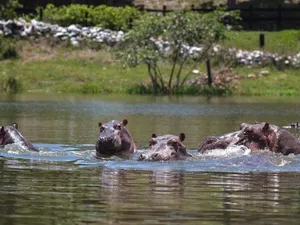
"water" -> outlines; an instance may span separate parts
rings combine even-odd
[[[264,151],[251,154],[247,148],[234,147],[226,151],[215,150],[205,155],[198,154],[196,150],[201,140],[208,135],[218,135],[238,129],[240,122],[266,121],[281,126],[299,120],[300,104],[296,98],[227,98],[171,97],[101,96],[75,96],[28,94],[25,95],[0,96],[0,125],[7,125],[17,121],[22,133],[40,149],[39,153],[25,151],[12,144],[0,149],[0,224],[197,224],[299,224],[300,214],[300,156],[284,156]],[[115,157],[107,159],[95,159],[94,148],[98,133],[98,121],[105,122],[112,119],[122,120],[128,118],[128,127],[139,149],[132,159],[126,160]],[[145,150],[152,133],[159,135],[167,133],[177,134],[183,131],[186,135],[185,143],[193,157],[184,161],[170,162],[137,162],[138,155]],[[298,130],[291,130],[294,135],[299,136]]]

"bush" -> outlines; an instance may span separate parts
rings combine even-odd
[[[123,42],[117,50],[117,55],[126,65],[134,67],[140,64],[145,64],[150,79],[152,83],[153,91],[160,94],[171,94],[184,87],[186,82],[192,74],[192,70],[205,59],[209,57],[213,45],[225,37],[226,26],[220,20],[225,14],[235,16],[223,11],[217,11],[207,14],[202,14],[190,11],[180,11],[169,13],[165,16],[150,14],[144,15],[140,20],[136,20],[132,30],[126,36],[125,42]],[[193,54],[191,50],[192,47],[202,47],[200,52]],[[169,70],[163,69],[162,65],[172,62]]]
[[[16,9],[22,7],[22,5],[17,1],[19,0],[8,0],[5,4],[1,4],[0,7],[0,19],[6,20],[11,19],[17,18]]]
[[[21,92],[22,90],[22,86],[21,82],[15,77],[11,76],[9,77],[5,80],[4,85],[3,87],[5,92],[14,93]]]
[[[0,60],[3,59],[7,59],[16,58],[18,57],[18,53],[15,41],[10,39],[5,39],[7,38],[0,37]]]
[[[125,8],[119,7],[111,7],[103,5],[97,6],[97,7],[78,4],[73,4],[66,6],[55,7],[53,4],[48,4],[44,10],[44,20],[51,23],[55,23],[63,26],[67,26],[71,24],[77,24],[85,26],[100,26],[103,28],[114,30],[128,30],[131,26],[132,21],[139,18],[141,14],[139,10],[135,8],[126,6]]]

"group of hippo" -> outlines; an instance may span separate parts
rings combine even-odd
[[[239,130],[218,136],[208,136],[200,143],[199,152],[204,153],[210,150],[217,149],[226,149],[231,146],[237,146],[242,145],[247,147],[252,151],[257,151],[262,149],[266,149],[272,152],[281,153],[284,155],[292,154],[300,154],[300,141],[286,130],[272,124],[263,122],[253,124],[241,123]],[[136,146],[130,133],[126,127],[129,121],[125,118],[122,122],[115,120],[104,123],[99,122],[100,133],[95,148],[97,157],[106,157],[115,156],[129,158],[136,152]],[[152,134],[149,143],[149,148],[139,156],[139,161],[160,161],[185,159],[191,156],[187,151],[183,142],[185,139],[185,134],[181,132],[178,136],[169,134],[160,136]],[[0,126],[0,145],[17,144],[24,149],[35,151],[39,151],[19,131],[16,123],[11,126],[4,127]],[[292,128],[296,126],[289,125]]]

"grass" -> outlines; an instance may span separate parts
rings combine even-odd
[[[262,50],[273,53],[277,53],[281,55],[288,54],[296,54],[300,52],[300,30],[285,30],[283,31],[273,32],[243,31],[242,32],[238,31],[231,31],[226,34],[227,39],[222,42],[221,45],[228,48],[231,47],[238,48],[246,50],[255,50],[259,49],[259,36],[262,32],[265,36],[265,45]]]
[[[147,8],[154,9],[162,9],[162,5],[166,5],[168,9],[188,8],[193,4],[196,8],[201,5],[212,5],[214,6],[227,5],[228,0],[168,0],[161,2],[163,1],[157,0],[135,0],[134,3],[136,5],[144,5],[146,9]],[[266,2],[277,5],[278,3],[283,1],[277,0],[268,0],[262,1],[256,0],[252,1],[252,3],[257,4],[261,4],[262,2]],[[285,4],[299,4],[300,0],[288,0],[290,1],[285,1]],[[249,0],[236,0],[236,4],[243,3],[247,3],[251,1]]]
[[[85,46],[80,49],[71,48],[67,43],[58,43],[50,39],[42,39],[38,41],[34,40],[21,41],[17,42],[17,48],[19,57],[15,59],[8,59],[0,61],[0,89],[14,92],[18,91],[31,92],[63,92],[86,93],[118,93],[147,94],[151,91],[150,84],[150,80],[148,76],[146,67],[142,65],[135,68],[126,68],[111,55],[106,47],[96,47],[97,51]],[[290,70],[280,71],[273,68],[259,68],[237,67],[232,70],[239,79],[239,85],[237,89],[222,89],[186,87],[180,90],[176,90],[174,94],[203,95],[212,94],[225,95],[223,94],[244,95],[283,95],[287,96],[294,95],[300,95],[298,88],[300,81],[300,72],[297,70]],[[270,44],[267,43],[265,49],[272,52],[280,52],[286,54],[294,54],[300,52],[299,39],[299,31],[284,31],[280,32],[267,33],[266,38],[270,39]],[[253,50],[257,49],[257,42],[258,32],[228,32],[230,39],[223,42],[222,45],[238,48]],[[167,64],[162,67],[163,72],[169,71],[171,65]],[[268,70],[269,74],[262,76],[259,75],[262,70]],[[247,77],[250,74],[255,74],[256,79]],[[216,66],[212,68],[213,72],[219,70]],[[205,72],[205,66],[202,65],[201,71]]]
[[[239,68],[235,68],[235,73],[239,74],[242,78],[239,88],[233,93],[236,95],[240,95],[271,96],[296,96],[300,95],[299,87],[300,81],[300,70],[291,70],[279,71],[272,67],[266,68],[260,69],[262,68],[255,68],[257,69],[241,67]],[[248,78],[248,74],[255,74],[257,78],[256,79]],[[262,70],[268,71],[268,75],[260,75]]]

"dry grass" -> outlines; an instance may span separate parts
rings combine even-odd
[[[39,39],[33,39],[23,40],[18,43],[18,52],[21,59],[23,63],[34,61],[49,61],[54,60],[59,58],[68,60],[66,59],[88,60],[96,62],[96,63],[111,64],[115,61],[111,55],[107,53],[110,52],[104,47],[101,49],[94,49],[89,46],[84,46],[80,48],[72,48],[68,42],[64,42],[58,41],[53,38],[41,38]]]

